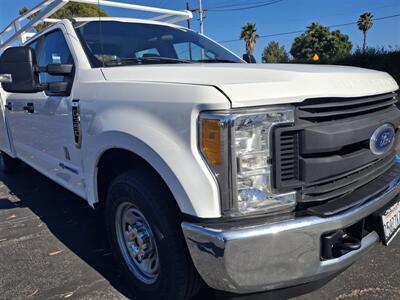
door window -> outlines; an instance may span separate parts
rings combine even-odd
[[[37,51],[38,41],[39,40],[36,40],[26,45],[28,47],[36,51]]]
[[[73,64],[73,60],[72,55],[70,51],[62,31],[56,30],[46,35],[44,39],[41,54],[38,62],[40,67],[44,67],[50,64]],[[46,73],[40,73],[40,83],[60,82],[65,80],[65,76],[58,76],[50,75]]]

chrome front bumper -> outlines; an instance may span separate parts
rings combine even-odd
[[[182,227],[193,261],[198,271],[204,280],[210,287],[220,290],[241,294],[258,292],[288,287],[311,282],[326,277],[344,270],[353,263],[380,240],[378,234],[374,231],[363,238],[361,248],[334,259],[326,260],[321,260],[321,235],[348,227],[367,217],[380,209],[400,193],[400,175],[392,182],[386,191],[375,197],[363,205],[334,216],[325,218],[314,216],[306,216],[283,221],[278,221],[249,226],[231,226],[223,228],[183,222]]]

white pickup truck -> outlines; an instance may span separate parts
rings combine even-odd
[[[194,295],[204,282],[212,288],[235,294],[255,293],[309,284],[330,278],[348,267],[379,241],[388,245],[400,228],[400,162],[397,157],[400,116],[396,82],[386,73],[350,67],[283,64],[258,65],[245,63],[231,52],[204,36],[174,24],[152,20],[109,18],[79,18],[72,20],[61,20],[27,40],[22,47],[6,47],[0,59],[1,102],[0,143],[3,172],[9,174],[16,172],[22,161],[105,212],[109,241],[118,264],[135,294],[154,299],[187,299]]]

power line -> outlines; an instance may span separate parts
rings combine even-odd
[[[219,6],[209,7],[208,10],[216,10],[220,9],[236,7],[245,6],[259,5],[260,3],[261,5],[268,4],[272,4],[283,1],[284,0],[280,0],[280,1],[258,1],[249,1],[238,3],[233,3],[232,5],[232,1],[230,4],[221,5]]]
[[[199,14],[199,18],[198,19],[200,24],[199,25],[200,30],[199,31],[202,35],[204,32],[204,25],[205,13],[209,12],[210,11],[215,12],[219,12],[234,11],[251,9],[268,6],[271,5],[281,2],[285,1],[283,0],[277,0],[265,2],[266,1],[247,2],[245,5],[243,2],[239,3],[228,4],[214,7],[214,8],[203,9],[202,0],[199,0],[199,4],[198,2],[199,8],[197,9],[192,9],[191,11]],[[189,5],[188,6],[188,1],[186,1],[186,9],[188,9]]]
[[[351,15],[358,12],[358,14],[360,10],[351,10],[353,11],[348,11],[340,13],[330,14],[315,16],[313,17],[315,18],[332,17],[336,16]],[[284,19],[286,20],[281,19],[276,21],[266,22],[263,23],[265,24],[274,24],[291,22],[300,21],[305,21],[305,19],[303,18],[294,18],[290,19]],[[377,6],[366,9],[363,11],[371,11],[385,8],[392,7],[399,7],[400,5],[400,1],[399,3],[392,5]]]
[[[241,5],[227,5],[226,8],[208,8],[207,11],[218,12],[235,11],[239,11],[257,8],[263,7],[275,4],[281,2],[285,1],[283,0],[274,0],[276,1],[272,1],[260,4],[254,4],[249,6],[249,4],[246,4],[247,6],[244,6],[245,4]],[[234,7],[236,6],[242,6],[244,7],[228,8],[230,7]]]
[[[288,32],[278,33],[265,35],[261,35],[258,37],[263,38],[274,37],[278,36],[289,35],[294,34],[303,33],[307,30],[298,30],[294,31],[290,31]],[[332,28],[341,27],[353,25],[357,24],[357,22],[350,22],[346,23],[331,25],[325,27]],[[400,17],[400,13],[398,14],[392,15],[376,18],[373,19],[373,21],[377,21],[394,18],[396,17]],[[218,43],[229,43],[234,42],[241,41],[241,39],[234,39],[230,40],[221,41]]]
[[[219,3],[219,5],[217,6],[212,6],[209,8],[221,8],[237,6],[248,5],[259,4],[267,2],[265,0],[251,1],[241,1],[239,0],[239,2],[228,1],[224,3]]]

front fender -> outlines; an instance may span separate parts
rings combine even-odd
[[[197,123],[199,112],[203,110],[216,109],[226,109],[230,107],[230,103],[219,91],[212,87],[146,83],[104,83],[92,89],[100,97],[92,101],[81,101],[82,109],[82,129],[84,134],[82,142],[83,158],[83,167],[85,174],[89,204],[98,202],[96,181],[97,177],[96,171],[97,163],[104,152],[112,148],[118,148],[130,151],[141,157],[151,165],[160,175],[170,189],[183,213],[205,218],[215,218],[220,217],[220,206],[218,185],[199,152],[197,144]],[[110,90],[113,90],[112,99],[107,99]],[[187,100],[188,94],[192,97],[191,101]],[[160,101],[160,95],[164,95]]]
[[[87,151],[91,153],[91,155],[87,155],[84,163],[86,172],[85,173],[85,178],[92,178],[87,182],[88,200],[91,205],[97,203],[99,198],[97,194],[97,166],[102,154],[111,149],[120,149],[129,151],[139,156],[149,163],[161,176],[173,194],[181,210],[186,213],[194,214],[195,210],[189,197],[179,180],[171,169],[161,157],[151,148],[142,141],[135,137],[122,132],[110,131],[112,132],[105,132],[100,135]]]

